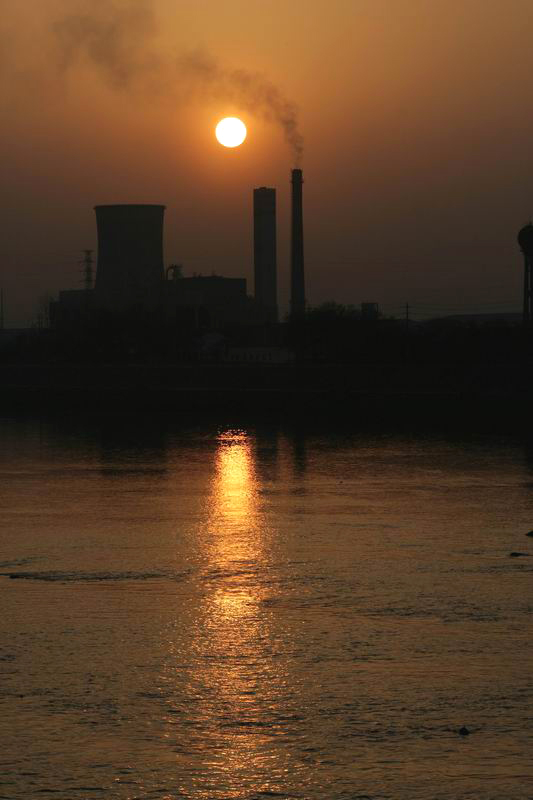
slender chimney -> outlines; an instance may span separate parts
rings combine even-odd
[[[303,316],[305,312],[305,292],[304,269],[302,189],[303,180],[301,169],[292,169],[292,210],[291,233],[291,293],[290,310],[293,317]]]
[[[277,323],[277,285],[276,252],[276,194],[275,189],[262,187],[253,190],[254,208],[254,264],[255,298],[257,302],[266,313],[268,321]]]

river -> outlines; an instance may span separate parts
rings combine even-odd
[[[525,536],[533,527],[533,456],[525,444],[510,438],[415,436],[277,426],[151,421],[132,419],[92,421],[2,419],[1,423],[0,543],[0,799],[25,800],[32,798],[131,800],[141,798],[212,800],[279,797],[305,800],[531,798],[533,786],[531,712],[533,538]]]

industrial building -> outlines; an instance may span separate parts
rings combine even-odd
[[[84,323],[95,317],[131,313],[140,315],[155,314],[168,323],[180,322],[194,328],[261,321],[261,317],[252,298],[247,296],[246,278],[228,278],[217,275],[182,277],[179,269],[164,270],[163,251],[163,225],[165,206],[125,204],[95,206],[98,238],[98,256],[95,285],[84,289],[60,291],[58,301],[51,302],[50,315],[53,328],[63,328]]]
[[[163,231],[165,206],[157,204],[120,204],[95,206],[98,241],[98,252],[95,283],[93,287],[91,251],[85,251],[85,289],[60,291],[58,300],[50,303],[50,319],[53,328],[60,329],[83,325],[98,318],[127,316],[140,320],[150,316],[171,325],[182,325],[193,329],[218,328],[233,325],[269,325],[278,322],[276,215],[276,189],[261,187],[253,191],[254,259],[254,298],[247,296],[246,278],[229,278],[217,275],[182,277],[181,268],[172,265],[165,272],[163,252]],[[291,314],[298,317],[305,312],[304,264],[303,255],[302,171],[294,168],[292,175],[291,280]]]
[[[194,328],[212,327],[217,328],[233,324],[252,324],[256,318],[256,309],[252,298],[247,296],[245,278],[231,278],[215,275],[204,276],[178,277],[164,282],[163,307],[165,318],[168,323],[184,323]]]

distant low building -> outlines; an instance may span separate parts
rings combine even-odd
[[[282,347],[263,347],[259,346],[253,347],[246,347],[231,347],[227,348],[222,360],[226,362],[235,363],[248,363],[277,364],[288,363],[294,360],[294,354],[290,349]]]

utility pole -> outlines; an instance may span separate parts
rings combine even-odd
[[[0,289],[0,330],[4,331],[4,300],[3,289],[4,288]]]
[[[79,263],[83,264],[84,284],[86,290],[91,290],[93,287],[93,257],[92,259],[93,250],[86,249],[82,251],[84,253],[84,257]]]
[[[407,302],[405,305],[405,321],[407,333],[409,330],[409,305]]]

